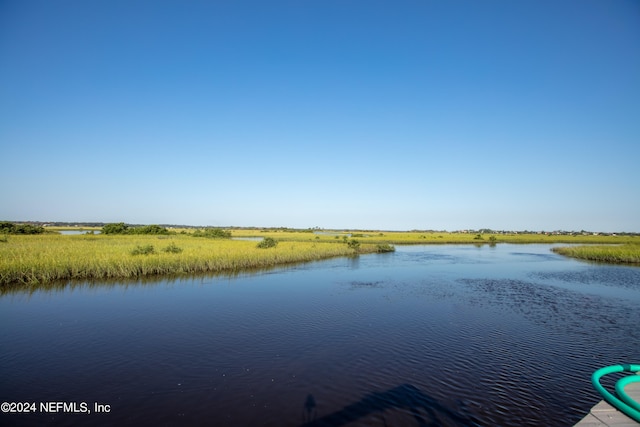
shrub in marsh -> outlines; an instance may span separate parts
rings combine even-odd
[[[357,253],[359,252],[360,248],[360,243],[359,241],[355,239],[352,239],[347,242],[348,247],[352,249]]]
[[[131,251],[131,255],[147,255],[154,254],[155,250],[153,245],[145,245],[143,246],[139,245]]]
[[[169,235],[169,230],[164,227],[158,225],[152,224],[154,225],[149,225],[145,226],[129,228],[129,233],[132,234],[157,235]]]
[[[106,235],[109,234],[127,234],[129,228],[125,223],[121,222],[119,223],[113,223],[105,224],[102,228],[101,233]]]
[[[45,232],[45,231],[44,227],[40,226],[36,226],[28,224],[21,224],[16,227],[16,232],[15,230],[14,234],[41,234]]]
[[[231,232],[220,228],[206,228],[202,230],[197,230],[191,235],[194,237],[201,237],[219,239],[226,239],[231,238]]]
[[[15,226],[14,224],[8,221],[3,221],[1,222],[0,223],[0,233],[4,234],[8,234],[12,232]]]
[[[148,225],[144,226],[130,227],[121,221],[120,223],[113,223],[105,224],[102,228],[102,234],[121,234],[144,235],[166,235],[170,234],[168,229],[165,228],[158,225]]]
[[[180,253],[184,250],[183,249],[179,247],[173,242],[166,246],[168,247],[163,248],[163,252],[170,253]]]
[[[8,221],[4,221],[0,223],[0,233],[5,234],[41,234],[45,232],[44,227],[40,226],[36,226],[29,224],[15,224]]]
[[[3,233],[1,234],[0,235],[0,242],[4,243],[8,242],[8,235],[7,233]]]
[[[276,247],[278,243],[277,240],[274,239],[270,237],[266,237],[256,245],[257,248],[264,249],[269,248]]]
[[[378,244],[376,247],[376,252],[380,253],[393,252],[395,251],[395,247],[393,245],[387,244]]]

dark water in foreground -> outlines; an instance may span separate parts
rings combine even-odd
[[[232,278],[203,278],[135,284],[79,286],[58,290],[6,294],[0,297],[0,401],[37,403],[37,414],[0,414],[1,425],[189,425],[248,426],[569,426],[580,420],[598,399],[588,379],[595,368],[616,363],[640,363],[640,268],[596,265],[574,261],[549,252],[550,245],[447,246],[398,247],[396,253],[336,259]],[[41,413],[40,402],[61,402],[86,403],[91,413]],[[95,402],[109,405],[110,413],[93,413]]]

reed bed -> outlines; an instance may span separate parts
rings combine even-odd
[[[275,247],[261,250],[254,241],[196,238],[188,234],[176,234],[168,236],[124,235],[63,235],[53,234],[31,235],[10,235],[0,241],[0,286],[11,284],[41,284],[64,280],[123,279],[159,275],[173,275],[203,273],[233,272],[363,253],[383,252],[394,249],[388,244],[418,244],[455,243],[459,244],[526,243],[622,243],[618,245],[594,245],[553,249],[558,253],[578,258],[607,262],[640,263],[640,243],[640,238],[632,236],[605,236],[587,235],[565,236],[534,234],[513,234],[479,235],[471,233],[421,232],[337,232],[326,234],[289,231],[236,230],[231,231],[234,237],[272,237],[280,243]]]
[[[272,237],[282,241],[333,242],[342,241],[346,238],[354,238],[364,244],[460,244],[515,243],[519,244],[536,243],[562,243],[615,244],[640,242],[640,237],[624,235],[601,235],[585,234],[563,235],[532,233],[505,233],[485,234],[457,232],[422,232],[418,231],[406,232],[384,231],[324,231],[320,233],[271,230],[251,230],[232,230],[232,236],[237,237]]]
[[[570,247],[556,247],[551,250],[562,255],[585,260],[610,263],[631,264],[636,264],[640,265],[640,244],[626,244],[622,245],[586,245]]]
[[[0,285],[17,284],[42,284],[62,280],[80,279],[84,280],[130,278],[154,275],[234,271],[324,259],[339,256],[354,255],[354,250],[344,243],[322,244],[300,241],[282,242],[275,247],[267,249],[258,249],[255,241],[243,241],[208,239],[199,239],[187,235],[161,236],[59,235],[35,235],[31,236],[9,236],[8,241],[0,244]],[[376,245],[362,245],[359,249],[360,253],[377,252]]]

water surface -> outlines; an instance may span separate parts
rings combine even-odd
[[[443,245],[397,247],[397,252],[336,259],[232,277],[206,277],[113,284],[76,284],[63,289],[7,292],[0,297],[0,398],[4,401],[105,403],[112,407],[109,414],[1,414],[0,423],[16,425],[68,424],[105,425],[356,426],[534,426],[573,425],[599,400],[588,380],[593,370],[607,364],[640,362],[640,268],[590,264],[567,259],[549,251],[550,245]]]
[[[74,235],[93,234],[101,234],[101,230],[85,230],[79,229],[81,230],[59,230],[58,233],[64,235]]]

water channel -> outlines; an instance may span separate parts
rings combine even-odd
[[[619,363],[640,363],[640,268],[592,264],[568,259],[550,252],[550,245],[498,245],[397,246],[397,252],[336,259],[232,276],[211,276],[119,283],[71,283],[61,287],[27,291],[4,291],[0,297],[0,399],[4,402],[36,402],[37,410],[31,414],[0,413],[1,425],[93,425],[346,426],[571,426],[599,400],[588,379],[598,367]],[[75,403],[55,412],[41,410],[41,402]],[[102,413],[95,413],[95,403],[101,404]]]

